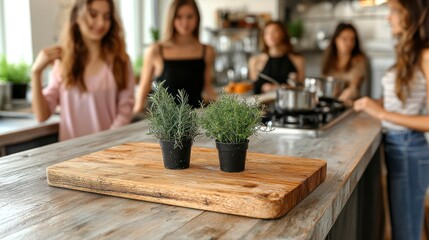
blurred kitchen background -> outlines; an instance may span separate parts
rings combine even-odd
[[[343,21],[353,23],[358,29],[363,47],[368,56],[370,72],[371,73],[366,86],[368,95],[377,98],[381,96],[380,79],[385,70],[393,64],[394,60],[393,46],[394,42],[387,19],[388,9],[383,0],[334,0],[328,1],[305,0],[197,0],[201,13],[201,41],[214,46],[218,52],[215,64],[215,83],[221,87],[231,81],[247,80],[247,60],[253,54],[258,53],[260,29],[265,21],[279,19],[287,24],[296,50],[304,56],[306,61],[306,76],[319,76],[322,55],[337,23]],[[57,43],[60,29],[72,0],[0,0],[0,54],[5,55],[10,62],[23,62],[31,64],[41,48]],[[128,53],[135,64],[137,76],[141,65],[141,55],[146,47],[162,35],[163,27],[171,0],[116,0],[125,28]]]

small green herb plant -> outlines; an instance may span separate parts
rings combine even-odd
[[[177,103],[174,98],[163,85],[164,81],[157,86],[157,88],[154,93],[149,96],[152,104],[148,112],[150,117],[149,120],[149,134],[153,135],[158,139],[165,141],[174,141],[174,148],[183,148],[182,142],[189,140],[194,140],[200,133],[198,125],[198,117],[196,112],[188,103],[188,96],[184,90],[179,90],[176,96]]]
[[[241,143],[247,141],[250,136],[255,135],[264,127],[261,122],[262,112],[262,108],[256,99],[252,103],[245,100],[240,100],[237,95],[222,94],[217,101],[212,103],[205,108],[199,119],[199,123],[205,131],[207,137],[213,138],[222,143]]]
[[[13,84],[28,84],[30,81],[29,70],[30,72],[30,66],[22,62],[18,64],[14,64],[8,63],[7,58],[3,56],[1,57],[0,58],[0,79],[4,79],[4,80]]]

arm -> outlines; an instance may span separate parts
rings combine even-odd
[[[32,110],[36,117],[39,122],[42,122],[48,119],[51,115],[55,106],[58,102],[59,96],[59,82],[55,75],[58,69],[59,68],[55,68],[51,75],[52,77],[50,83],[44,94],[42,91],[42,74],[46,67],[52,64],[55,60],[61,58],[61,48],[57,46],[46,48],[41,50],[32,66],[31,73],[31,80],[32,102]]]
[[[382,120],[394,123],[394,124],[401,125],[414,130],[426,132],[429,131],[429,115],[419,116],[415,116],[405,115],[397,113],[392,112],[388,112],[385,110],[373,100],[366,97],[356,101],[354,105],[355,110],[360,111],[364,111],[376,118]],[[422,53],[421,69],[425,77],[427,86],[429,86],[429,50],[427,49]],[[429,96],[429,88],[426,88],[426,95]],[[429,108],[429,98],[427,98],[428,102],[427,105]]]
[[[134,87],[135,85],[134,80],[134,76],[130,60],[128,58],[127,69],[128,73],[128,77],[125,89],[121,90],[118,94],[117,112],[114,120],[111,126],[112,129],[120,127],[130,123],[132,116],[132,112],[134,101]]]
[[[363,56],[359,56],[354,59],[353,58],[352,68],[349,74],[350,74],[350,80],[349,85],[342,93],[339,98],[341,100],[346,102],[347,101],[351,101],[357,98],[360,94],[360,89],[367,72],[366,65],[366,61],[364,57]]]
[[[305,61],[303,57],[299,55],[297,55],[291,58],[292,61],[295,66],[297,71],[297,75],[295,81],[297,81],[299,83],[303,83],[305,76]]]
[[[215,51],[212,47],[208,46],[207,46],[205,58],[206,68],[205,66],[204,79],[204,92],[203,97],[205,102],[213,101],[216,100],[217,96],[216,92],[213,86],[213,77],[212,79],[213,73],[213,67],[215,56]]]
[[[145,106],[148,94],[151,90],[152,86],[152,81],[155,69],[154,60],[156,56],[157,52],[157,45],[152,45],[145,51],[143,64],[140,76],[140,84],[138,88],[135,104],[133,110],[134,113],[139,113],[144,111]]]
[[[259,72],[258,71],[256,66],[257,62],[257,56],[253,56],[249,59],[248,64],[248,69],[249,79],[253,81],[257,81]]]

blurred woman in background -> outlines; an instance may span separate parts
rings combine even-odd
[[[276,89],[276,86],[268,81],[260,77],[259,74],[262,73],[276,80],[280,83],[286,83],[289,78],[293,78],[293,80],[300,82],[303,80],[305,72],[304,61],[303,57],[293,52],[292,46],[290,42],[289,35],[283,23],[279,21],[272,21],[267,23],[262,33],[263,35],[262,39],[263,43],[263,53],[250,58],[248,63],[249,71],[249,78],[254,81],[254,90],[255,94],[265,93]]]
[[[179,89],[184,89],[189,96],[188,103],[195,108],[199,107],[201,101],[215,100],[216,96],[212,82],[212,71],[215,53],[212,47],[201,44],[199,40],[200,14],[197,6],[195,0],[174,0],[171,5],[168,16],[165,34],[165,40],[149,47],[145,52],[137,98],[134,108],[135,113],[142,112],[145,108],[146,100],[148,95],[152,88],[152,83],[154,76],[157,82],[161,82],[165,80],[165,85],[170,93],[175,96]]]
[[[322,75],[326,77],[331,76],[337,79],[346,81],[346,88],[338,98],[349,105],[352,105],[352,101],[360,97],[361,86],[367,75],[367,63],[365,55],[361,49],[358,34],[354,26],[346,23],[340,23],[336,28],[333,36],[328,47],[325,52],[322,68]]]
[[[60,119],[60,141],[122,126],[130,122],[132,115],[132,108],[134,101],[134,85],[132,68],[128,57],[125,51],[125,44],[121,25],[115,9],[113,0],[76,0],[66,24],[62,37],[62,45],[43,49],[38,55],[32,67],[32,105],[33,111],[39,121],[45,121],[54,113],[57,106],[61,106]],[[54,64],[49,84],[42,92],[42,73],[49,64]]]
[[[429,0],[391,0],[388,2],[390,9],[389,21],[392,33],[399,39],[396,48],[396,63],[385,75],[382,80],[383,90],[383,101],[378,102],[366,97],[356,101],[354,105],[355,110],[365,112],[382,121],[383,126],[386,164],[388,171],[388,185],[393,239],[403,239],[420,240],[422,231],[425,193],[429,185],[429,146],[423,132],[429,132],[429,118],[427,114],[429,102]]]

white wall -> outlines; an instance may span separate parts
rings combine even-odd
[[[31,40],[33,57],[35,58],[40,50],[43,48],[53,45],[58,42],[58,31],[61,26],[58,22],[59,16],[60,5],[57,0],[30,0],[31,30]]]
[[[197,0],[202,20],[201,23],[201,41],[207,43],[209,34],[203,29],[207,27],[214,28],[216,27],[216,10],[229,8],[234,9],[240,8],[241,9],[245,8],[249,13],[271,13],[274,20],[279,18],[279,0]],[[161,28],[164,29],[165,24],[165,20],[172,0],[160,0],[160,20]]]
[[[29,0],[8,0],[3,2],[4,6],[4,27],[5,52],[10,62],[19,62],[23,61],[27,63],[32,63],[33,57],[32,51],[33,51],[31,36],[30,13],[30,4]]]
[[[139,0],[120,0],[119,3],[119,13],[121,17],[124,29],[127,51],[130,56],[131,60],[134,61],[140,53],[142,40],[141,33],[138,29],[141,29],[142,21],[140,17],[142,10],[142,2]]]

